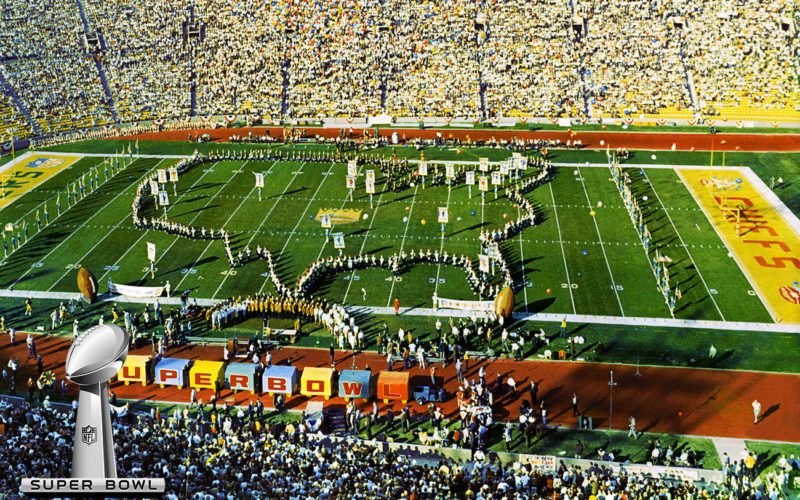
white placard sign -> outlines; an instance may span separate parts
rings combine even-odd
[[[334,248],[339,249],[344,249],[345,247],[344,238],[343,233],[339,232],[341,233],[336,233],[332,234],[334,244]]]
[[[349,189],[355,189],[356,185],[355,181],[355,177],[348,176],[346,179],[346,187]]]
[[[475,183],[475,172],[473,171],[467,171],[466,174],[466,184],[469,185],[474,185]]]
[[[321,214],[319,218],[321,223],[321,227],[323,228],[327,228],[327,229],[331,228],[331,218],[330,214],[325,213],[327,214]]]
[[[479,158],[479,168],[481,172],[487,172],[489,167],[489,162],[488,158]]]
[[[255,177],[255,187],[259,188],[263,188],[264,186],[264,174],[262,173],[254,173]]]
[[[500,174],[503,175],[508,175],[509,171],[509,166],[510,162],[509,160],[505,160],[500,163]]]
[[[488,178],[485,176],[481,176],[479,179],[479,190],[482,191],[488,191]]]
[[[179,179],[179,175],[178,172],[177,167],[170,167],[169,170],[169,174],[170,182],[177,183]]]
[[[501,173],[497,171],[493,171],[491,174],[491,179],[492,185],[496,186],[501,184]]]
[[[159,205],[165,206],[169,205],[169,201],[168,192],[166,191],[161,191],[157,194],[159,194]]]
[[[166,169],[159,169],[157,170],[158,182],[161,183],[167,183],[167,173]]]
[[[528,157],[521,157],[517,159],[517,168],[523,170],[527,168]]]
[[[157,260],[156,259],[156,247],[155,243],[147,242],[147,250],[148,260],[153,261]]]
[[[350,177],[356,177],[357,175],[357,161],[355,160],[349,160],[347,164],[347,175]]]
[[[446,177],[452,180],[455,176],[455,169],[453,164],[448,164],[445,166],[446,170]]]
[[[482,272],[488,273],[490,269],[489,258],[487,255],[479,254],[479,270]]]
[[[424,176],[428,175],[427,164],[427,162],[421,161],[419,164],[418,169],[418,173],[420,176]]]
[[[366,175],[366,190],[367,194],[375,194],[375,175],[374,170],[367,170]]]
[[[447,207],[439,207],[438,210],[438,222],[441,223],[448,223],[449,216],[449,212]]]
[[[159,185],[157,181],[153,180],[152,179],[149,183],[151,193],[155,196],[158,193],[159,189]]]

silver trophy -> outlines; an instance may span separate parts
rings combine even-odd
[[[68,379],[80,386],[73,452],[72,478],[117,478],[112,429],[108,396],[108,382],[121,368],[127,356],[130,337],[130,333],[113,324],[92,327],[78,336],[73,343],[66,358],[66,375]]]

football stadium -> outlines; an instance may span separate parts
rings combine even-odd
[[[0,77],[0,220],[4,251],[0,274],[0,498],[101,496],[181,499],[300,498],[483,499],[785,499],[800,498],[800,50],[797,2],[710,0],[633,2],[342,0],[255,2],[10,1],[2,6]]]

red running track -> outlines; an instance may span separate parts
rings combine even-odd
[[[624,365],[576,363],[563,361],[499,361],[472,363],[464,376],[477,379],[478,366],[484,366],[490,387],[499,372],[503,377],[514,376],[518,388],[516,396],[495,401],[495,417],[500,420],[516,420],[522,398],[529,398],[528,389],[531,380],[540,381],[539,398],[545,400],[550,422],[570,427],[577,426],[571,410],[572,392],[578,393],[580,411],[592,416],[596,427],[608,427],[609,403],[609,371],[614,371],[614,429],[626,429],[628,416],[636,415],[639,430],[666,433],[800,442],[800,428],[797,424],[797,416],[800,412],[800,375],[741,371],[651,367],[641,367],[641,376],[635,376],[636,367]],[[190,388],[127,385],[115,382],[112,387],[119,398],[182,402],[190,401]],[[328,351],[323,349],[285,348],[273,352],[273,363],[297,366],[331,366]],[[54,369],[59,381],[63,378],[65,357],[70,344],[68,340],[46,336],[37,336],[37,347],[45,362],[45,369]],[[4,367],[10,357],[20,357],[20,370],[17,380],[18,393],[24,394],[27,377],[36,374],[36,364],[24,361],[28,354],[23,335],[18,335],[17,344],[11,347],[5,336],[0,351],[0,362]],[[222,361],[222,347],[181,346],[168,351],[166,356]],[[371,352],[356,355],[356,367],[362,370],[367,363],[374,372],[387,368],[384,358]],[[444,369],[437,365],[437,375],[450,396],[456,392],[455,367],[451,364]],[[246,404],[257,396],[223,390],[222,398],[236,404]],[[412,384],[428,385],[430,373],[414,367],[411,371]],[[336,369],[340,371],[352,367],[352,354],[336,352]],[[303,409],[310,398],[298,395],[287,399],[287,408]],[[762,418],[754,426],[751,402],[756,398],[762,403]],[[455,397],[451,397],[443,406],[444,412],[453,418],[457,410]],[[324,405],[345,405],[343,398],[333,397]],[[131,354],[150,354],[150,346],[133,350]],[[208,401],[212,394],[211,390],[200,390],[199,397]],[[261,397],[266,406],[271,406],[271,397],[267,395]],[[394,411],[400,411],[402,402],[390,403]],[[424,411],[414,402],[409,402],[415,412]],[[380,409],[383,413],[390,405],[380,403]],[[371,407],[371,402],[361,402],[363,408]],[[76,386],[70,384],[70,391],[76,393]]]

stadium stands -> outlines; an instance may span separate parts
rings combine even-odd
[[[563,498],[616,497],[624,493],[629,498],[766,498],[777,498],[787,483],[794,462],[782,458],[780,467],[757,484],[748,481],[740,459],[732,464],[727,484],[702,484],[627,474],[594,464],[588,468],[559,464],[556,474],[543,472],[528,465],[500,466],[482,461],[468,462],[417,460],[367,441],[336,442],[321,434],[306,434],[303,423],[270,422],[257,411],[230,407],[213,408],[205,404],[202,411],[190,415],[187,408],[159,416],[154,406],[149,413],[132,414],[127,408],[114,422],[117,466],[121,477],[162,477],[167,480],[167,498],[227,499],[232,498],[408,498],[412,493],[418,498]],[[74,429],[74,413],[66,409],[45,408],[4,400],[0,404],[4,446],[0,450],[0,489],[12,495],[19,489],[19,477],[68,477]]]
[[[551,0],[490,2],[397,0],[389,5],[378,0],[300,2],[250,6],[226,0],[210,0],[194,10],[175,0],[107,3],[98,0],[32,1],[12,0],[0,19],[0,65],[22,108],[46,134],[111,123],[117,113],[120,121],[221,114],[308,118],[370,116],[374,115],[464,117],[508,116],[569,117],[590,119],[632,117],[689,119],[701,116],[754,120],[800,121],[800,93],[796,71],[799,46],[792,2],[775,0],[752,4],[730,0],[654,1],[649,2],[585,0],[571,4]],[[184,29],[190,19],[204,25],[204,37],[188,37]]]

